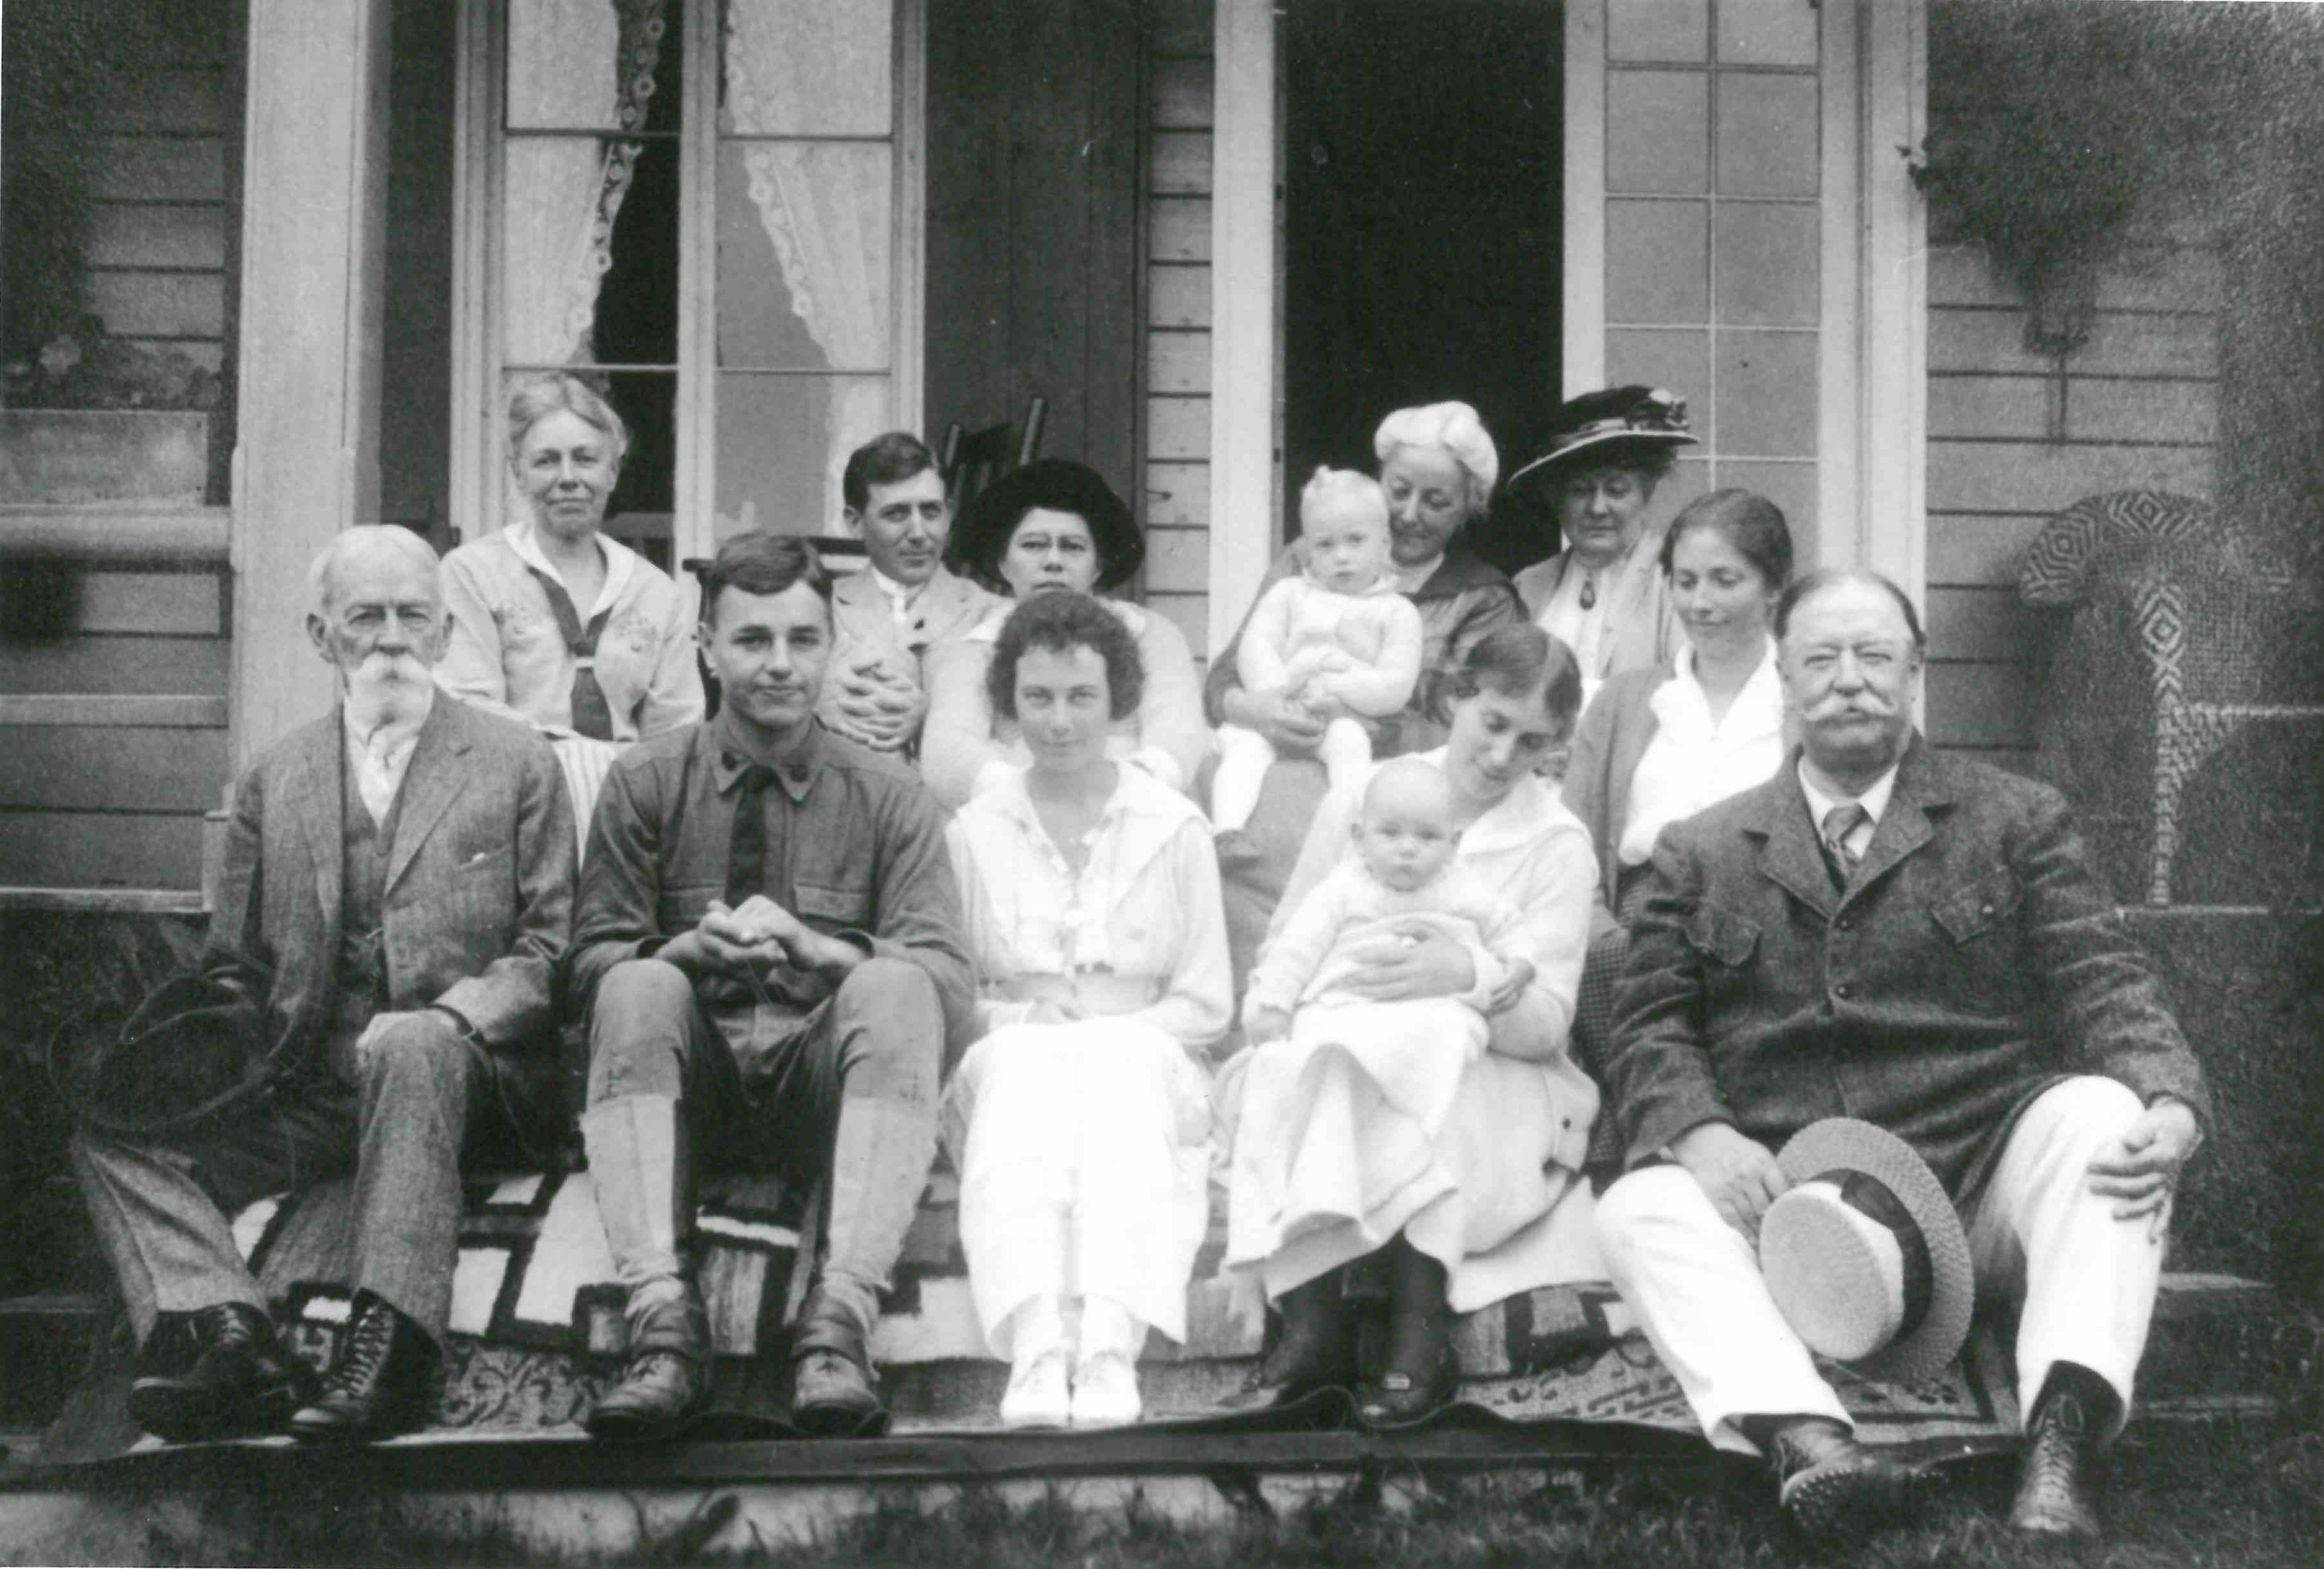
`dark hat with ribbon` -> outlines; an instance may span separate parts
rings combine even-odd
[[[1094,469],[1071,459],[1047,458],[1013,469],[976,495],[950,537],[954,562],[990,584],[1001,584],[999,566],[1018,524],[1029,511],[1043,510],[1078,515],[1088,524],[1099,565],[1094,588],[1104,592],[1125,583],[1139,571],[1145,555],[1145,541],[1129,507]]]
[[[1697,443],[1690,429],[1685,401],[1667,391],[1637,383],[1585,393],[1563,402],[1552,421],[1545,449],[1507,477],[1505,489],[1529,479],[1536,482],[1581,455],[1589,454],[1600,463],[1618,463],[1626,456],[1641,456],[1641,448],[1667,449]]]
[[[1967,1240],[1958,1212],[1932,1170],[1901,1138],[1869,1122],[1838,1117],[1812,1123],[1787,1142],[1776,1158],[1791,1186],[1762,1215],[1758,1243],[1759,1266],[1771,1295],[1791,1326],[1812,1352],[1869,1378],[1906,1382],[1936,1375],[1953,1361],[1966,1339],[1974,1305],[1974,1281]]]
[[[265,1088],[279,1066],[269,1048],[267,1013],[244,976],[226,969],[212,969],[171,978],[146,997],[117,1031],[68,1026],[53,1036],[49,1048],[50,1075],[68,1110],[81,1124],[116,1134],[147,1134],[188,1125],[220,1112]]]

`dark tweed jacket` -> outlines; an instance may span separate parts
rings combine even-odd
[[[1870,1120],[1907,1140],[1961,1200],[1982,1183],[2019,1111],[2061,1077],[2090,1073],[2117,1078],[2147,1101],[2165,1092],[2188,1101],[2208,1131],[2212,1114],[2203,1078],[2145,959],[2089,868],[2064,798],[2048,786],[1982,765],[1941,757],[1914,736],[1865,858],[1844,895],[1834,890],[1792,761],[1767,783],[1665,830],[1655,850],[1653,884],[1632,928],[1607,1079],[1630,1162],[1647,1158],[1694,1124],[1721,1119],[1773,1149],[1808,1122],[1839,1114]]]

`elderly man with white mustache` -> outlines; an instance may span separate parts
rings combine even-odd
[[[1790,1184],[1773,1152],[1811,1122],[1844,1115],[1886,1127],[1927,1161],[1961,1212],[1978,1288],[2021,1303],[2015,1358],[2028,1444],[2011,1525],[2032,1536],[2088,1537],[2099,1533],[2087,1476],[2091,1452],[2122,1429],[2155,1300],[2172,1197],[2211,1116],[2204,1079],[2150,967],[2089,868],[2065,800],[2037,781],[1935,752],[1914,733],[1910,703],[1925,642],[1911,601],[1877,574],[1830,568],[1794,581],[1775,609],[1781,679],[1802,743],[1772,780],[1662,832],[1620,988],[1608,1084],[1633,1169],[1601,1196],[1597,1219],[1607,1268],[1715,1445],[1769,1458],[1786,1511],[1814,1534],[1847,1534],[1882,1523],[1911,1502],[1911,1474],[1853,1441],[1851,1419],[1769,1295],[1752,1244],[1762,1215]]]
[[[432,1405],[456,1257],[460,1153],[468,1133],[526,1117],[519,1136],[545,1131],[528,1113],[554,1104],[540,1095],[554,975],[567,941],[576,847],[568,799],[550,749],[527,726],[471,708],[434,684],[448,629],[435,554],[418,536],[398,527],[357,527],[337,535],[314,563],[309,635],[339,678],[336,711],[272,745],[237,780],[226,863],[201,969],[258,1002],[265,1038],[248,1046],[279,1066],[265,1098],[159,1134],[81,1131],[73,1142],[74,1168],[142,1343],[130,1409],[140,1426],[170,1441],[190,1441],[290,1429],[301,1440],[370,1441],[424,1424]],[[237,1251],[227,1217],[257,1196],[349,1170],[355,1174],[351,1319],[319,1391],[276,1337],[264,1295]]]

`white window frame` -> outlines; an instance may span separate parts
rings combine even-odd
[[[503,357],[498,297],[505,144],[503,130],[507,0],[460,0],[455,140],[451,507],[471,540],[505,526]],[[687,0],[681,24],[687,69],[682,106],[673,562],[715,550],[716,391],[715,74],[722,61],[722,0]],[[927,171],[927,0],[892,0],[894,10],[890,409],[891,427],[920,431],[924,420]]]

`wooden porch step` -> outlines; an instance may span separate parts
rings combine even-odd
[[[61,1289],[0,1300],[0,1430],[32,1432],[41,1430],[60,1412],[68,1394],[88,1368],[94,1339],[109,1317],[109,1305],[102,1295]],[[13,1454],[21,1450],[20,1443],[8,1444]]]

